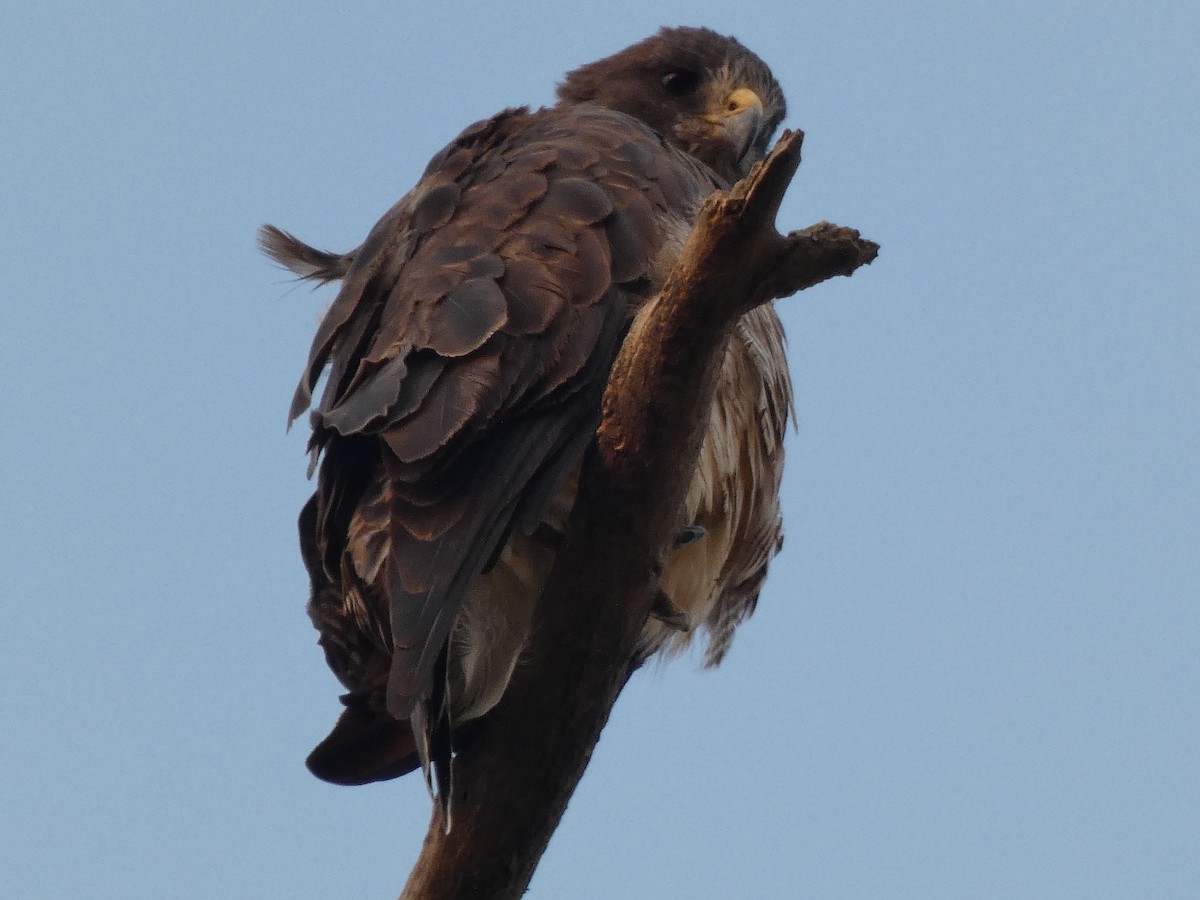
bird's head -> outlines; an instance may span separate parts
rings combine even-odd
[[[735,39],[701,28],[668,28],[616,54],[571,71],[558,88],[559,105],[590,103],[627,113],[652,127],[671,143],[702,161],[731,183],[744,175],[766,152],[771,137],[786,113],[783,91],[764,62]]]

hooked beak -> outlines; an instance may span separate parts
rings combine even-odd
[[[746,88],[740,88],[731,93],[726,102],[724,113],[710,120],[719,126],[734,151],[738,169],[744,176],[756,160],[752,150],[764,124],[764,110],[762,101],[754,91]]]

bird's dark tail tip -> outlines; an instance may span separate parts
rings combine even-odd
[[[358,785],[396,778],[415,770],[420,765],[410,722],[397,720],[384,713],[377,713],[367,709],[347,708],[341,715],[331,732],[309,755],[306,762],[308,769],[317,777],[327,782],[342,785]]]

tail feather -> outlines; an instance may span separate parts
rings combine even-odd
[[[441,813],[444,832],[449,833],[451,825],[450,804],[453,790],[452,761],[454,748],[448,692],[447,667],[448,643],[440,653],[435,663],[432,682],[433,692],[430,697],[421,699],[414,705],[411,716],[411,729],[414,736],[415,750],[429,791]]]
[[[330,783],[342,785],[358,785],[395,778],[408,773],[419,767],[413,732],[408,722],[397,720],[384,713],[377,713],[368,709],[348,708],[343,711],[331,733],[310,754],[306,762],[310,771],[319,778]]]

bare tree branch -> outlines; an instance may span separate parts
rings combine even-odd
[[[853,230],[822,223],[784,237],[774,228],[774,218],[800,159],[802,133],[787,132],[770,156],[730,191],[710,197],[658,300],[639,314],[614,364],[604,399],[603,420],[586,462],[566,538],[539,606],[538,630],[504,697],[454,763],[453,828],[446,834],[437,811],[401,900],[519,897],[525,890],[581,776],[628,674],[637,639],[657,590],[663,552],[682,525],[683,504],[713,399],[717,374],[734,321],[749,309],[838,275],[847,275],[874,259],[879,248]]]

